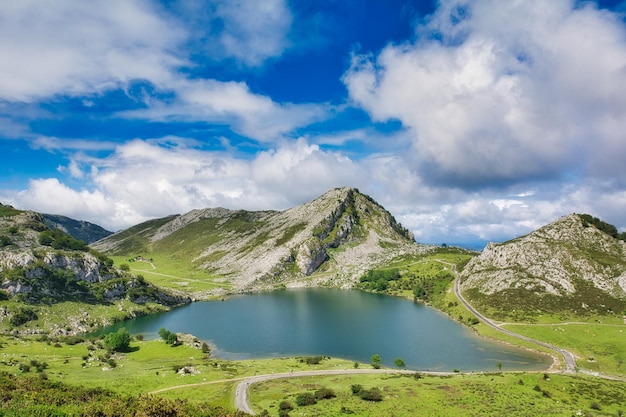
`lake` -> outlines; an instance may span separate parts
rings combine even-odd
[[[384,366],[394,366],[395,358],[402,358],[409,369],[439,371],[496,371],[498,364],[502,364],[502,370],[545,370],[552,364],[549,357],[487,340],[476,335],[467,327],[456,322],[434,309],[402,299],[354,290],[320,289],[297,289],[250,295],[233,296],[225,301],[198,302],[163,313],[129,320],[108,328],[107,333],[125,326],[132,335],[141,334],[148,338],[157,338],[157,331],[162,327],[174,332],[190,333],[212,345],[212,357],[234,359],[319,355],[337,357],[368,363],[373,354],[380,354]]]

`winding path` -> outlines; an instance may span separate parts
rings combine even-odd
[[[563,357],[566,367],[565,372],[570,373],[575,371],[576,366],[575,357],[571,352],[557,346],[547,343],[510,331],[499,326],[479,312],[465,300],[460,291],[460,275],[456,270],[456,265],[447,262],[439,261],[450,266],[452,271],[455,276],[454,289],[455,294],[464,306],[480,320],[488,326],[498,331],[508,335],[514,337],[545,347],[556,352]]]

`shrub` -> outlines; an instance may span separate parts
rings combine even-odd
[[[308,357],[304,358],[304,362],[309,365],[315,365],[321,363],[322,360],[324,359],[323,356],[316,356],[312,357]]]
[[[353,384],[355,385],[351,385],[351,390],[354,395],[359,395],[363,390],[363,389],[362,385],[358,384]]]
[[[312,393],[308,392],[296,395],[296,403],[299,407],[300,406],[312,405],[317,403],[317,401],[315,397]]]
[[[0,247],[10,246],[12,243],[12,241],[8,237],[4,235],[0,235]]]
[[[162,327],[161,327],[158,332],[159,336],[168,344],[175,346],[178,344],[178,339],[176,333],[169,331]]]
[[[368,390],[362,390],[359,395],[362,399],[368,401],[379,402],[383,400],[383,397],[381,391],[377,388],[375,387]]]
[[[18,308],[13,314],[9,321],[10,324],[15,327],[19,326],[33,320],[37,320],[38,317],[35,311],[28,308]]]
[[[288,401],[284,400],[279,405],[279,409],[281,410],[285,410],[289,411],[294,409],[293,408],[292,404]]]
[[[316,390],[314,394],[315,398],[318,400],[324,399],[328,399],[336,397],[335,393],[332,389],[328,388],[321,388],[317,390]]]
[[[104,339],[104,345],[109,349],[113,351],[122,351],[127,350],[130,344],[130,335],[125,328],[121,328],[116,332],[107,334]]]

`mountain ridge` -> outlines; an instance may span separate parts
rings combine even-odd
[[[317,285],[332,282],[333,286],[350,286],[366,270],[399,253],[424,251],[424,246],[415,243],[412,234],[398,223],[393,216],[371,198],[350,187],[332,189],[310,202],[282,211],[250,211],[219,208],[196,209],[184,214],[171,216],[134,226],[132,232],[125,230],[94,243],[91,247],[112,255],[132,255],[132,250],[141,250],[145,254],[169,252],[181,257],[187,257],[189,263],[199,270],[210,271],[239,290],[271,288],[281,284],[298,285]],[[315,274],[315,279],[308,279]]]
[[[486,308],[494,310],[494,314],[504,317],[510,313],[511,306],[516,304],[528,313],[533,309],[535,314],[555,312],[553,306],[555,297],[560,297],[562,301],[569,302],[569,309],[575,314],[586,315],[593,309],[602,314],[609,310],[614,312],[626,306],[626,243],[585,222],[580,214],[570,214],[559,219],[526,235],[501,243],[489,243],[480,254],[469,261],[462,273],[462,290],[470,295],[471,299]]]

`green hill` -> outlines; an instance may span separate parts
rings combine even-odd
[[[472,259],[464,270],[462,288],[472,302],[493,317],[505,320],[534,320],[543,313],[566,317],[571,316],[578,317],[598,314],[621,315],[626,309],[626,244],[617,233],[615,229],[600,221],[592,222],[589,215],[570,214],[527,235],[501,244],[489,244],[480,255]]]
[[[104,238],[112,234],[113,233],[97,225],[84,221],[72,219],[64,216],[49,214],[42,214],[44,223],[51,229],[58,229],[71,236],[88,244]]]
[[[352,188],[338,188],[330,191],[309,203],[283,211],[250,211],[215,208],[195,210],[185,214],[149,221],[110,236],[90,246],[106,254],[132,259],[152,259],[157,270],[175,265],[182,282],[191,277],[222,282],[236,290],[255,290],[287,285],[317,285],[350,286],[367,270],[387,262],[398,254],[424,252],[426,247],[415,243],[411,234],[405,229],[382,207],[369,197]]]

